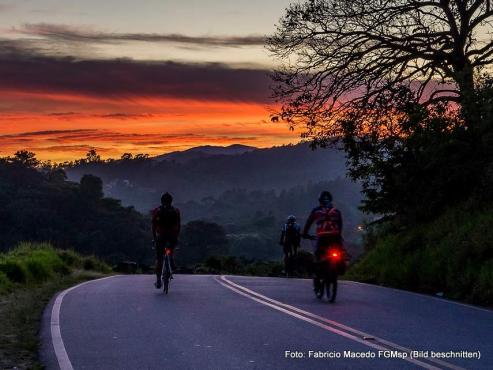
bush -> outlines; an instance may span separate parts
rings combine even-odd
[[[54,249],[50,244],[44,243],[37,244],[33,243],[21,243],[18,247],[8,252],[0,255],[0,294],[9,293],[16,285],[36,285],[46,281],[58,275],[65,275],[76,269],[94,270],[105,273],[110,272],[110,268],[106,265],[92,256],[87,257],[83,257],[71,251],[63,251]]]
[[[11,282],[5,274],[6,273],[0,272],[0,294],[3,294],[9,291],[11,287]]]
[[[27,281],[28,271],[24,264],[20,261],[16,260],[12,258],[6,258],[0,262],[0,271],[4,273],[10,281],[17,283],[26,283]]]
[[[493,305],[493,215],[491,207],[473,207],[469,204],[463,204],[458,207],[454,207],[432,222],[411,227],[403,231],[383,232],[376,239],[375,246],[366,253],[348,272],[348,278],[413,290],[431,293],[444,292],[447,297],[478,304]]]
[[[80,267],[82,262],[81,261],[81,256],[76,253],[72,250],[59,250],[58,252],[58,256],[60,257],[64,264],[70,267]]]
[[[283,266],[280,262],[248,260],[244,258],[240,258],[233,256],[212,256],[207,258],[204,263],[196,267],[195,272],[200,273],[227,274],[262,276],[281,276]]]
[[[111,272],[111,268],[107,265],[94,256],[87,256],[83,258],[83,269],[86,270],[92,270],[107,273]]]

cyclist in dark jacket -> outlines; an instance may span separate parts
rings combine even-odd
[[[280,243],[283,247],[284,256],[285,272],[288,277],[293,274],[294,264],[294,259],[297,254],[297,249],[299,248],[300,244],[301,235],[300,230],[300,226],[296,222],[296,216],[290,215],[287,219],[286,223],[283,225],[280,239]]]
[[[152,231],[155,245],[156,257],[156,264],[155,271],[157,279],[155,285],[157,289],[161,288],[161,273],[163,265],[164,255],[164,249],[169,248],[173,252],[177,244],[181,226],[181,220],[180,211],[172,205],[173,198],[169,193],[165,193],[161,198],[161,206],[156,208],[152,212]],[[171,255],[171,263],[174,269],[174,264],[173,253]]]

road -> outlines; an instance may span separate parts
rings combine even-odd
[[[334,304],[319,301],[312,295],[310,280],[228,276],[176,275],[167,296],[152,287],[154,277],[147,275],[125,275],[92,281],[58,295],[45,310],[41,334],[42,349],[41,358],[48,369],[290,369],[493,369],[493,312],[432,297],[347,281],[340,282],[338,301]],[[454,358],[431,358],[432,352],[466,351],[467,356],[481,355],[480,359]],[[409,350],[426,351],[411,358]],[[367,358],[354,358],[350,356],[367,356]]]

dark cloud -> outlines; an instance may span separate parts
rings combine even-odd
[[[112,152],[112,148],[97,147],[89,145],[55,145],[57,146],[39,147],[34,150],[37,152],[52,152],[56,153],[61,152],[67,152],[67,153],[71,152],[78,153],[83,152],[87,152],[90,150],[94,149],[100,154],[108,153]]]
[[[120,59],[110,60],[79,60],[69,57],[61,58],[42,56],[20,47],[12,40],[4,41],[0,41],[0,74],[1,78],[0,89],[30,92],[71,94],[109,98],[124,98],[141,97],[168,98],[269,103],[269,79],[267,70],[260,69],[232,68],[222,64],[193,64],[170,62],[144,62]]]
[[[81,133],[88,134],[97,132],[97,130],[87,129],[74,129],[72,130],[50,130],[36,131],[16,133],[14,134],[0,135],[0,139],[7,139],[26,138],[44,136],[61,135],[77,133]]]
[[[75,112],[53,112],[46,115],[50,116],[59,117],[74,116],[78,114]]]
[[[110,113],[108,114],[94,115],[95,117],[102,118],[110,119],[123,120],[129,120],[140,119],[151,118],[155,116],[152,114],[139,114],[119,113]]]
[[[167,146],[172,143],[183,142],[214,141],[228,143],[232,143],[238,140],[255,142],[259,138],[252,136],[242,136],[242,137],[222,135],[210,135],[190,133],[176,134],[165,134],[151,133],[147,134],[131,133],[122,133],[109,130],[87,129],[79,130],[53,130],[25,132],[0,136],[0,145],[28,145],[35,151],[43,151],[54,152],[61,151],[74,152],[86,151],[98,145],[103,146],[117,142],[121,144],[130,145],[137,147],[149,148],[149,146]],[[106,148],[107,152],[112,149]]]
[[[263,46],[265,43],[265,36],[222,36],[218,37],[202,36],[188,36],[180,34],[133,33],[111,33],[94,31],[62,25],[40,23],[42,24],[27,24],[20,28],[14,30],[18,32],[33,36],[40,36],[49,39],[60,41],[91,43],[116,43],[130,41],[168,43],[180,44],[197,47],[233,47],[256,46]]]

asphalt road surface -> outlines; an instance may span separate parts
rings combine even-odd
[[[175,275],[168,296],[153,287],[154,276],[148,275],[110,277],[86,283],[59,294],[45,310],[41,336],[42,346],[41,357],[48,370],[55,369],[309,369],[493,369],[493,312],[432,297],[352,282],[340,282],[338,301],[334,304],[314,298],[310,280],[227,276]]]

